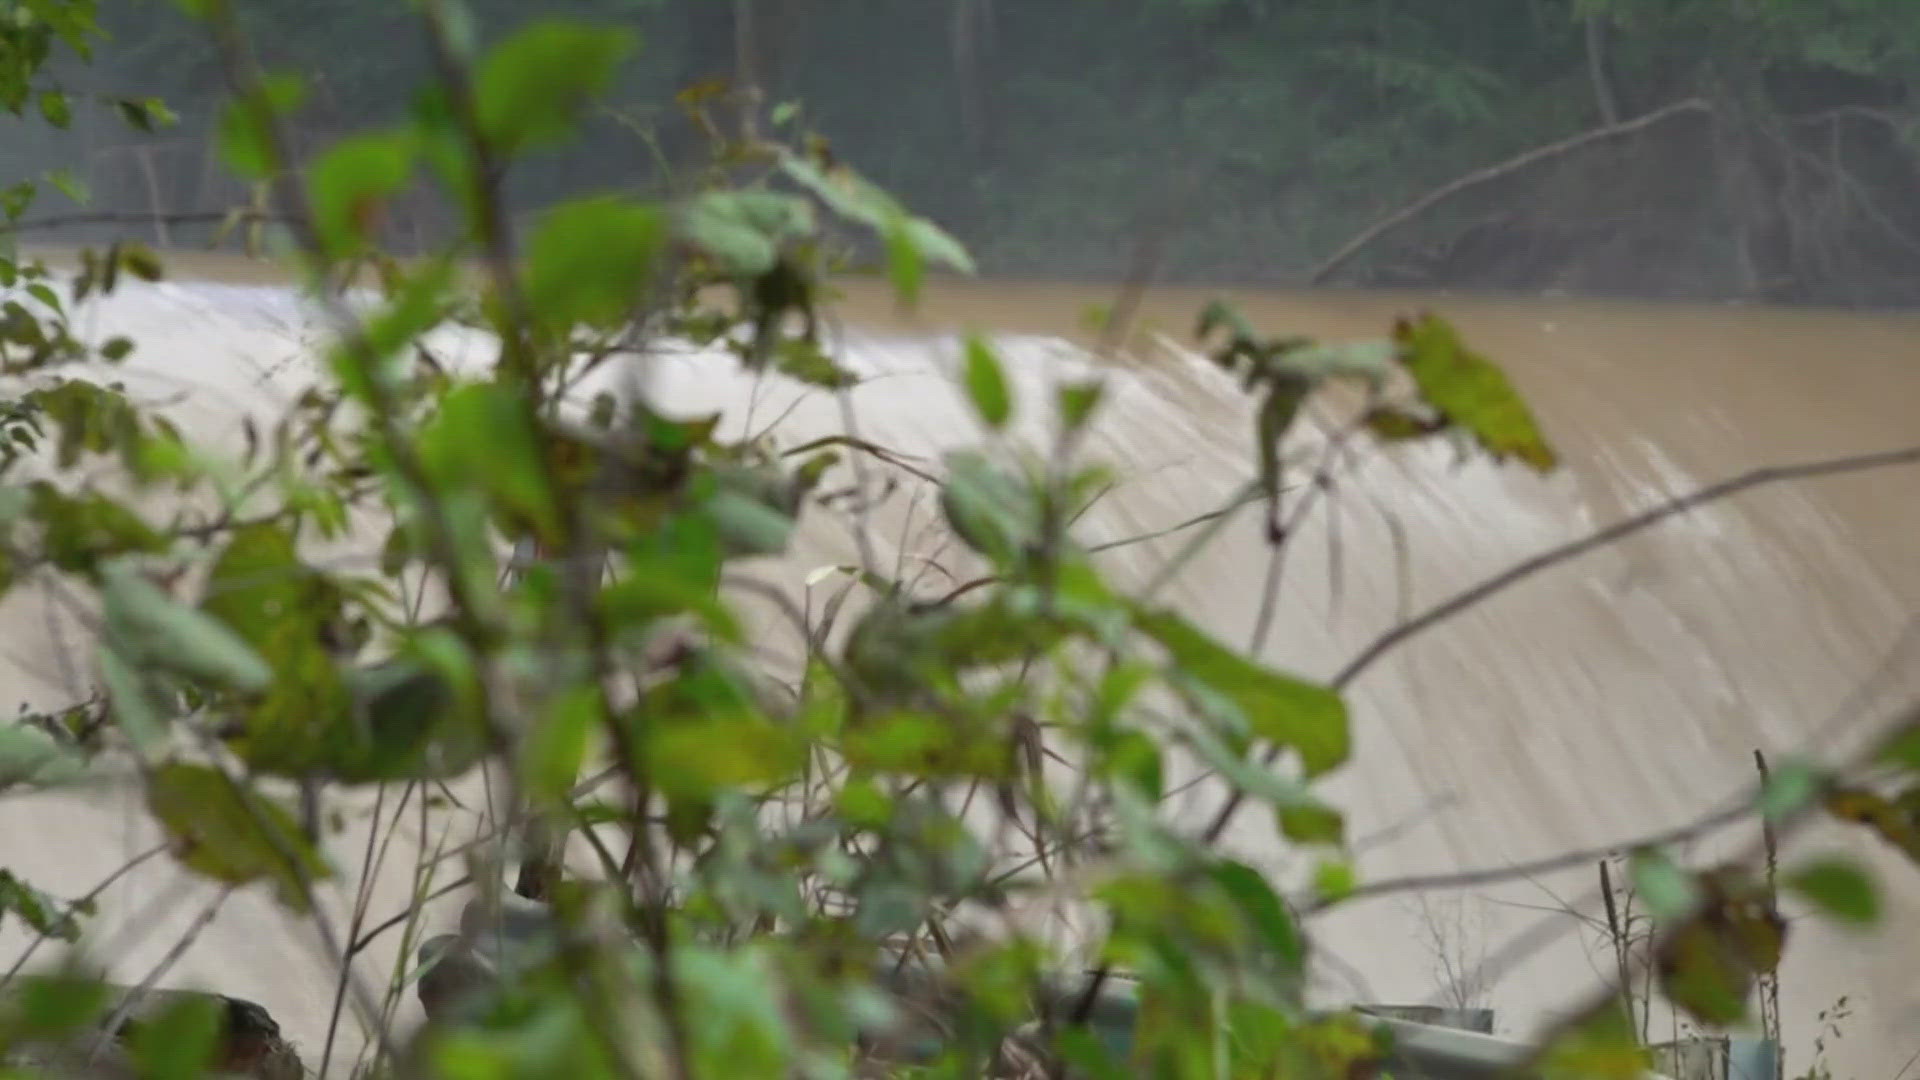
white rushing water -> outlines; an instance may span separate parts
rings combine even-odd
[[[1496,867],[1635,837],[1697,817],[1753,782],[1752,754],[1837,753],[1920,687],[1920,646],[1908,631],[1920,597],[1915,469],[1772,487],[1703,509],[1536,577],[1389,653],[1352,687],[1356,758],[1325,786],[1360,841],[1362,879]],[[1758,465],[1893,447],[1914,434],[1908,409],[1920,396],[1920,335],[1907,323],[1759,312],[1459,302],[1461,325],[1512,370],[1566,456],[1566,469],[1545,481],[1434,445],[1403,453],[1358,452],[1287,555],[1269,662],[1325,678],[1396,622],[1528,556],[1658,500]],[[1598,912],[1594,866],[1588,863],[1496,886],[1360,902],[1316,920],[1328,999],[1447,1003],[1444,969],[1494,961],[1476,1003],[1495,1008],[1501,1034],[1529,1034],[1613,970],[1599,934],[1563,909]],[[267,286],[191,283],[130,287],[82,312],[87,335],[129,334],[141,344],[125,377],[200,439],[232,445],[244,414],[270,419],[311,376],[321,325],[290,292]],[[1151,533],[1218,507],[1250,476],[1248,409],[1233,384],[1195,358],[1111,372],[1113,384],[1086,453],[1118,468],[1123,482],[1081,521],[1080,536],[1093,544]],[[1888,881],[1887,926],[1867,937],[1796,918],[1781,979],[1790,1069],[1807,1065],[1817,1011],[1850,994],[1854,1016],[1830,1056],[1836,1075],[1893,1077],[1920,1043],[1920,987],[1907,974],[1920,953],[1918,872],[1848,833],[1819,828],[1797,841],[1867,852]],[[265,891],[244,890],[222,904],[160,981],[217,988],[267,1005],[315,1065],[334,1004],[333,966],[311,924],[280,915]],[[866,382],[851,395],[862,437],[926,459],[982,438],[944,366],[956,343],[937,326],[907,328],[854,318],[842,350]],[[158,839],[131,794],[97,790],[8,800],[0,809],[0,865],[57,894],[80,895]],[[123,981],[140,981],[202,917],[216,892],[157,858],[122,877],[102,895],[100,954]],[[652,392],[674,409],[723,408],[735,430],[772,424],[792,442],[841,429],[842,409],[832,397],[745,377],[711,356],[661,358],[647,375]],[[6,699],[44,708],[86,697],[92,676],[83,625],[55,597],[20,589],[0,609]],[[1175,580],[1165,598],[1227,642],[1247,640],[1271,555],[1251,509]],[[1022,404],[1020,438],[1041,439],[1048,382],[1094,369],[1064,338],[1021,330],[998,337]],[[945,559],[931,506],[901,496],[872,519],[881,557]],[[756,572],[800,589],[810,569],[859,558],[842,520],[813,515],[790,558]],[[368,926],[404,909],[422,839],[411,815],[367,885]],[[1401,300],[1344,297],[1316,316],[1311,299],[1271,314],[1335,334],[1384,325]],[[1186,537],[1118,546],[1102,558],[1118,585],[1138,588]],[[1301,872],[1257,813],[1243,813],[1229,841],[1281,878]],[[368,800],[332,847],[354,871],[377,824]],[[384,983],[401,942],[390,932],[358,955],[370,979]],[[329,918],[335,939],[349,937],[356,882],[349,872]],[[452,351],[481,363],[485,341],[446,339]],[[8,959],[30,939],[11,922],[0,930]],[[1010,323],[1022,322],[1034,301],[1007,290]],[[460,835],[473,824],[445,811],[431,825]],[[359,1049],[356,1034],[333,1057],[341,1076]],[[455,917],[458,895],[430,909],[435,926]],[[991,295],[966,320],[992,325]],[[1204,789],[1191,799],[1197,816],[1217,797]],[[1752,842],[1736,829],[1720,846]]]

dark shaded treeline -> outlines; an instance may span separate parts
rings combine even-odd
[[[1164,228],[1165,274],[1186,279],[1423,285],[1898,305],[1920,298],[1920,158],[1913,87],[1920,74],[1920,5],[1907,0],[823,0],[547,0],[539,5],[475,0],[476,32],[484,36],[538,14],[629,23],[645,43],[587,151],[532,164],[515,178],[516,201],[529,208],[582,187],[653,185],[696,154],[699,140],[671,101],[674,89],[743,71],[764,91],[761,122],[792,118],[789,101],[851,161],[964,235],[992,273],[1116,278],[1147,227]],[[407,106],[424,75],[411,8],[379,0],[252,0],[246,7],[270,63],[304,73],[313,84],[302,120],[316,143]],[[221,194],[193,140],[210,123],[221,82],[210,51],[167,3],[109,0],[110,79],[167,97],[184,118],[153,167],[95,166],[100,197],[134,206],[200,204]],[[1485,175],[1342,253],[1371,223],[1482,169]]]

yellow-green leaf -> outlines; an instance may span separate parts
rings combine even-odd
[[[666,230],[666,216],[660,209],[603,195],[566,202],[546,212],[530,239],[527,276],[529,300],[538,318],[561,330],[579,322],[596,328],[611,326],[630,316],[642,302],[662,253]]]
[[[1651,1056],[1634,1032],[1617,1001],[1610,1000],[1560,1031],[1541,1051],[1537,1068],[1542,1080],[1645,1080],[1652,1063]]]
[[[164,830],[176,856],[188,867],[211,878],[237,886],[264,880],[271,883],[282,903],[302,914],[310,908],[312,883],[325,879],[332,873],[322,858],[303,838],[294,815],[282,805],[244,787],[240,782],[209,766],[171,762],[155,770],[148,786],[147,807]]]
[[[315,224],[322,240],[336,257],[352,253],[370,235],[385,202],[407,185],[414,172],[416,146],[409,132],[372,131],[353,135],[334,144],[309,167],[310,185],[313,195]]]
[[[140,1075],[151,1080],[197,1080],[215,1073],[215,1057],[226,1016],[222,1001],[208,994],[186,993],[166,999],[155,1015],[143,1018],[135,1024],[129,1040],[134,1058],[140,1065]]]
[[[1305,802],[1278,807],[1277,818],[1281,833],[1288,839],[1299,843],[1340,844],[1344,838],[1344,817],[1339,811],[1323,805]]]
[[[525,739],[522,750],[522,780],[536,798],[557,800],[564,798],[576,781],[586,758],[593,734],[602,716],[600,696],[591,685],[583,685],[567,688],[548,702],[539,721]]]
[[[630,31],[551,19],[529,24],[501,41],[483,60],[475,81],[482,130],[500,153],[513,154],[529,146],[562,137],[609,84],[618,65],[634,50],[637,40]]]
[[[1838,920],[1857,925],[1870,925],[1879,918],[1881,908],[1879,892],[1873,879],[1861,868],[1850,861],[1830,857],[1811,861],[1793,869],[1784,876],[1783,884]]]
[[[235,530],[212,567],[201,609],[225,624],[257,650],[267,651],[278,627],[289,622],[317,629],[317,621],[335,615],[339,598],[328,596],[317,574],[300,562],[292,535],[278,523],[252,523]]]
[[[999,360],[991,346],[978,335],[969,335],[966,340],[964,380],[969,399],[984,422],[993,429],[1000,429],[1009,421],[1012,410],[1012,397]]]
[[[274,171],[277,156],[272,129],[303,102],[306,88],[302,79],[285,72],[276,72],[266,76],[246,93],[229,102],[221,117],[218,138],[223,156],[234,171],[246,180],[264,180]]]
[[[496,383],[470,383],[448,391],[441,400],[439,412],[421,435],[421,453],[432,473],[443,479],[468,483],[487,493],[504,512],[539,531],[548,542],[555,540],[559,518],[553,492],[547,486],[541,448],[523,407],[509,390]]]
[[[1465,345],[1451,325],[1432,314],[1399,321],[1394,332],[1401,360],[1411,374],[1423,398],[1469,435],[1496,460],[1514,457],[1543,474],[1557,467],[1557,454],[1543,436],[1529,408],[1512,387],[1505,373],[1488,359]]]
[[[1166,648],[1177,670],[1209,687],[1236,705],[1254,735],[1298,752],[1308,777],[1322,774],[1346,762],[1351,748],[1347,708],[1337,693],[1325,686],[1276,672],[1226,649],[1181,617],[1165,611],[1138,613],[1137,627]]]

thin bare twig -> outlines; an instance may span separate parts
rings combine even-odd
[[[1340,693],[1395,648],[1538,573],[1608,545],[1678,515],[1750,489],[1786,481],[1824,477],[1920,463],[1920,445],[1900,449],[1756,469],[1669,500],[1571,542],[1548,549],[1450,597],[1376,638],[1335,675],[1329,686]],[[1209,844],[1222,836],[1244,800],[1244,791],[1232,791],[1202,836]],[[1271,744],[1262,755],[1262,765],[1271,767],[1283,749]],[[1597,856],[1590,854],[1574,862],[1587,861]]]
[[[46,216],[19,221],[0,227],[0,232],[50,231],[65,228],[93,225],[167,225],[220,224],[231,220],[242,224],[259,223],[285,224],[292,220],[288,215],[241,208],[227,211],[187,211],[157,214],[149,212],[98,211]]]
[[[127,1019],[161,978],[175,966],[214,918],[235,889],[232,885],[221,889],[137,986],[127,993],[102,1025],[89,1056],[89,1063],[96,1061],[111,1045]]]
[[[162,843],[149,848],[132,857],[109,874],[85,894],[68,905],[66,915],[76,915],[83,907],[98,900],[109,888],[143,864],[169,850],[169,845]],[[44,931],[38,931],[34,938],[10,967],[4,977],[0,977],[0,986],[10,983],[20,972],[38,949],[50,936]]]
[[[1564,1036],[1576,1030],[1601,1011],[1610,1007],[1619,990],[1607,985],[1579,1007],[1566,1013],[1563,1019],[1549,1028],[1536,1045],[1532,1059],[1521,1064],[1521,1072],[1527,1071]],[[1850,756],[1847,766],[1855,766],[1874,759],[1889,742],[1920,725],[1920,704],[1909,704],[1879,726],[1877,734],[1862,750]],[[1822,809],[1823,803],[1817,798],[1802,801],[1772,824],[1775,837],[1782,838],[1791,833],[1810,816]],[[1660,944],[1688,927],[1688,919],[1674,919],[1656,942],[1650,944],[1638,961],[1642,969],[1650,975],[1664,951]],[[1756,836],[1725,861],[1731,865],[1748,865],[1763,856],[1766,840]]]
[[[1331,685],[1343,690],[1387,653],[1409,639],[1473,607],[1522,580],[1679,515],[1757,487],[1794,480],[1811,479],[1920,463],[1920,445],[1897,449],[1755,469],[1667,501],[1579,539],[1542,552],[1442,602],[1388,632],[1364,649],[1337,674]]]
[[[1630,120],[1590,129],[1530,150],[1501,162],[1472,172],[1442,185],[1376,222],[1349,240],[1313,270],[1308,279],[1310,284],[1322,284],[1363,250],[1382,236],[1416,218],[1434,206],[1464,191],[1519,171],[1538,163],[1589,145],[1630,135],[1684,113],[1712,111],[1711,103],[1699,98],[1689,98],[1665,106]]]

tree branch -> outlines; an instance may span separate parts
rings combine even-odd
[[[0,227],[0,232],[46,231],[62,228],[91,225],[170,225],[217,224],[232,220],[242,224],[257,222],[288,224],[295,220],[288,215],[245,209],[226,211],[189,211],[161,214],[132,211],[99,211],[47,216],[19,221]]]
[[[1605,1009],[1613,1007],[1617,989],[1607,985],[1579,1007],[1565,1014],[1565,1018],[1552,1026],[1536,1045],[1530,1060],[1521,1064],[1520,1073],[1525,1076],[1560,1039],[1574,1032]],[[1920,705],[1907,705],[1882,727],[1880,737],[1870,740],[1863,752],[1854,755],[1850,765],[1873,760],[1893,740],[1920,724]],[[1651,942],[1637,961],[1638,974],[1650,971],[1664,951],[1663,944],[1688,927],[1691,919],[1677,918],[1671,920],[1657,942]],[[1772,825],[1775,842],[1791,833],[1823,804],[1820,799],[1807,799]],[[1729,865],[1746,865],[1761,857],[1767,842],[1764,837],[1755,837],[1724,864]]]
[[[1920,463],[1920,444],[1899,449],[1753,470],[1670,500],[1573,541],[1555,547],[1513,565],[1506,570],[1460,592],[1379,636],[1337,673],[1329,686],[1341,693],[1385,655],[1412,638],[1476,606],[1533,575],[1639,532],[1667,519],[1753,488],[1791,480],[1815,478]],[[1202,836],[1209,843],[1219,840],[1245,798],[1238,788],[1230,794]],[[1262,754],[1261,765],[1271,768],[1282,748],[1274,743]]]
[[[1463,871],[1382,879],[1357,886],[1337,901],[1317,899],[1300,907],[1304,914],[1312,914],[1339,903],[1397,893],[1463,889],[1507,882],[1596,862],[1623,851],[1664,846],[1687,841],[1739,820],[1756,808],[1758,793],[1753,797],[1745,798],[1680,825],[1613,843],[1575,850],[1522,863]]]
[[[1475,606],[1520,581],[1674,517],[1750,489],[1787,481],[1823,477],[1920,463],[1920,444],[1898,449],[1752,470],[1675,498],[1568,543],[1551,548],[1465,590],[1388,631],[1364,649],[1335,676],[1331,686],[1342,691],[1385,654],[1415,636]]]
[[[1530,150],[1501,162],[1457,178],[1436,188],[1364,229],[1315,268],[1308,278],[1308,284],[1321,285],[1359,253],[1384,235],[1419,216],[1434,206],[1466,190],[1503,177],[1548,159],[1597,143],[1633,134],[1684,113],[1713,111],[1710,103],[1701,98],[1688,98],[1632,119],[1591,129]]]

